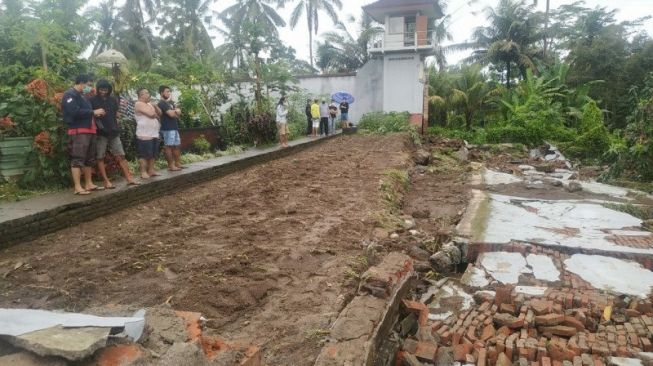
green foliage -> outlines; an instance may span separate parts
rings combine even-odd
[[[570,143],[561,145],[566,154],[572,157],[583,159],[598,159],[602,157],[610,147],[613,142],[613,140],[604,123],[603,113],[598,107],[595,101],[591,101],[584,106],[583,111],[583,115],[578,133],[575,139]]]
[[[268,113],[254,116],[247,122],[246,128],[249,135],[252,138],[254,145],[262,145],[273,142],[276,140],[277,131],[275,119]]]
[[[460,129],[443,127],[439,126],[433,126],[428,128],[428,134],[447,138],[464,140],[472,144],[480,145],[487,143],[487,134],[485,129],[481,128],[476,128],[472,130]]]
[[[394,132],[405,132],[409,130],[409,120],[410,116],[408,112],[404,112],[400,113],[394,112],[385,113],[381,112],[375,112],[371,113],[368,113],[362,116],[358,124],[358,128],[364,131],[371,132],[369,133],[384,134]]]
[[[180,119],[180,128],[192,128],[210,126],[211,122],[203,107],[199,90],[192,88],[182,88],[179,102],[180,107],[183,112]]]
[[[636,180],[653,180],[653,73],[650,73],[643,88],[633,87],[630,92],[631,103],[636,107],[627,118],[628,124],[624,132],[624,140],[615,139],[611,142],[607,155],[608,160],[612,163],[611,168],[604,178],[614,178],[622,176]]]
[[[193,141],[193,151],[201,155],[210,152],[211,148],[211,146],[209,142],[204,135],[201,135]]]

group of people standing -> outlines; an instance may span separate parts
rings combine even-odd
[[[339,105],[333,100],[327,106],[325,98],[319,104],[317,99],[308,99],[306,107],[307,126],[306,135],[314,137],[321,136],[325,136],[335,133],[336,125],[336,121],[338,118],[338,110],[340,110],[340,115],[341,127],[347,127],[348,123],[348,119],[349,105],[347,101],[343,101]],[[279,135],[279,140],[281,147],[288,147],[288,136],[289,132],[287,120],[288,111],[287,100],[285,96],[282,96],[276,106],[276,118],[277,128]]]
[[[306,134],[313,137],[322,136],[326,136],[335,132],[336,125],[336,121],[338,117],[338,110],[340,110],[340,115],[341,127],[347,127],[348,117],[349,105],[345,100],[338,105],[333,99],[328,106],[323,98],[319,104],[318,99],[314,99],[313,102],[309,99],[306,106],[307,126]]]
[[[68,148],[75,195],[87,195],[94,191],[116,188],[108,178],[104,161],[107,150],[115,157],[129,185],[138,185],[129,168],[120,136],[121,129],[117,121],[122,113],[131,114],[130,108],[123,108],[128,102],[113,95],[113,87],[108,80],[99,80],[95,86],[95,95],[93,95],[93,79],[87,75],[79,75],[75,81],[75,85],[64,93],[62,104],[63,119],[68,128]],[[160,101],[156,104],[152,99],[148,90],[143,87],[137,91],[138,99],[133,106],[133,112],[136,123],[136,147],[141,178],[146,179],[160,175],[155,170],[155,161],[159,154],[160,137],[163,137],[164,149],[169,171],[178,171],[184,168],[181,164],[181,141],[179,131],[179,118],[182,112],[172,101],[170,86],[159,86]],[[102,187],[94,184],[92,178],[93,168],[96,167],[104,183]]]

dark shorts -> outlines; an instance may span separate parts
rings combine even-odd
[[[136,139],[137,154],[138,158],[147,160],[150,159],[154,159],[158,157],[159,153],[159,147],[160,143],[159,139],[146,140]]]
[[[96,163],[96,134],[77,134],[68,136],[68,150],[71,167],[81,168],[82,167],[93,167]]]

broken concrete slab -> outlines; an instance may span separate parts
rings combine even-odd
[[[517,294],[518,293],[531,296],[543,296],[546,292],[548,288],[549,287],[533,286],[516,286],[514,290]]]
[[[0,357],[0,365],[23,366],[67,366],[67,364],[64,360],[52,357],[42,357],[31,353],[25,352],[20,352]]]
[[[58,356],[72,361],[81,360],[92,355],[96,351],[105,346],[110,332],[111,328],[84,327],[85,328],[65,328],[59,326],[40,330],[16,336],[10,336],[6,338],[8,342],[18,347],[34,353],[41,356]]]
[[[511,174],[499,172],[494,171],[489,169],[485,169],[483,173],[483,182],[487,185],[491,185],[508,184],[519,183],[523,180]]]
[[[609,362],[609,366],[643,366],[642,360],[638,359],[628,358],[618,357],[610,357]]]
[[[637,296],[641,298],[645,298],[650,294],[653,283],[653,272],[644,268],[638,263],[610,257],[595,255],[575,254],[564,261],[565,270],[576,274],[596,288],[616,293]]]
[[[543,255],[530,254],[525,258],[531,268],[536,279],[550,282],[554,282],[560,280],[560,273],[554,264],[551,258],[547,256]]]
[[[641,227],[642,220],[625,213],[607,208],[599,204],[573,200],[560,201],[544,200],[534,200],[488,193],[487,207],[479,212],[470,222],[475,222],[473,236],[475,241],[488,243],[507,244],[514,240],[525,242],[594,250],[646,254],[653,254],[653,247],[646,248],[618,244],[610,230],[621,230],[638,231],[631,228]]]
[[[479,259],[479,263],[484,267],[488,274],[498,281],[504,284],[517,284],[519,281],[519,276],[524,273],[532,273],[526,266],[527,263],[525,259],[520,253],[498,252],[491,252],[489,253],[482,253]]]
[[[461,284],[474,288],[484,288],[488,286],[490,282],[487,278],[484,270],[473,265],[469,265],[467,269],[463,275],[460,280]]]
[[[0,335],[17,336],[28,333],[57,326],[68,327],[91,327],[124,328],[127,323],[135,323],[142,329],[144,326],[144,317],[142,312],[137,312],[141,316],[129,317],[102,317],[84,314],[59,312],[29,309],[0,309]]]

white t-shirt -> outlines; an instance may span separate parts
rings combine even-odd
[[[160,125],[160,121],[156,118],[151,118],[147,116],[137,113],[135,115],[136,125],[136,136],[140,138],[148,139],[157,138],[159,137]]]
[[[276,122],[279,123],[287,123],[287,114],[288,112],[285,106],[281,104],[278,104],[276,110]]]

